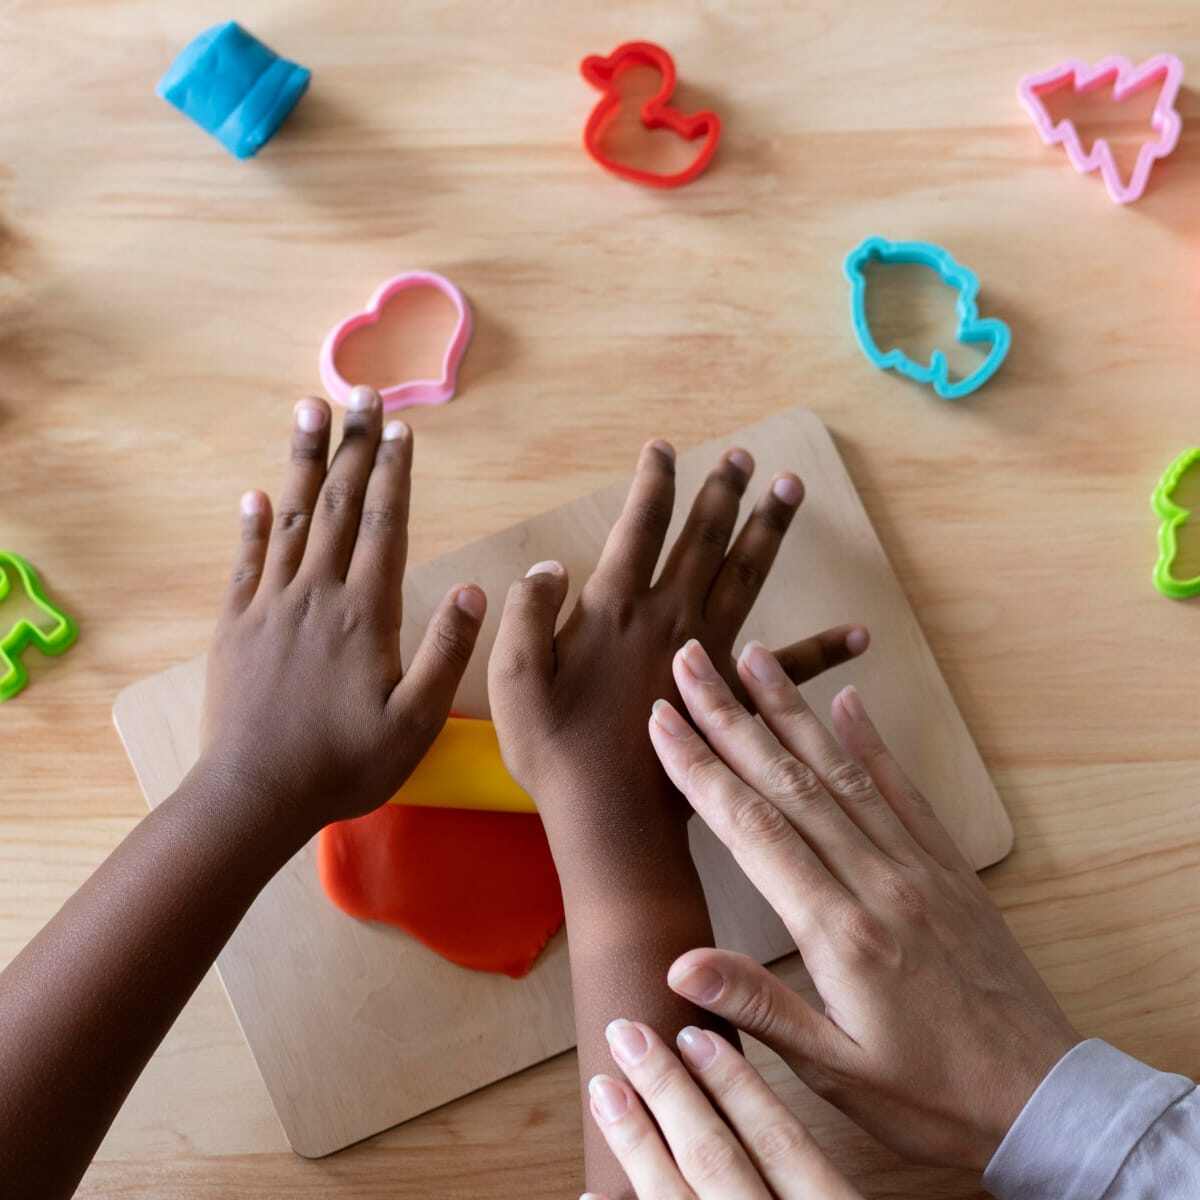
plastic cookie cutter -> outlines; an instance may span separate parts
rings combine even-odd
[[[1042,140],[1047,146],[1062,143],[1074,168],[1083,175],[1098,169],[1113,203],[1129,204],[1142,196],[1154,163],[1175,150],[1183,121],[1175,106],[1184,71],[1180,58],[1164,52],[1136,66],[1125,56],[1110,55],[1092,66],[1078,59],[1069,59],[1047,71],[1022,77],[1018,86],[1018,98],[1031,117]],[[1069,118],[1053,123],[1042,98],[1068,88],[1081,95],[1111,84],[1115,103],[1161,83],[1150,122],[1157,136],[1141,145],[1129,182],[1123,182],[1110,147],[1106,139],[1097,137],[1089,153],[1085,150],[1077,128]]]
[[[28,673],[21,660],[21,654],[31,645],[47,656],[58,656],[70,648],[77,638],[78,630],[74,621],[65,613],[50,603],[31,564],[12,552],[0,551],[0,603],[9,595],[16,581],[33,607],[46,616],[50,624],[45,629],[26,618],[19,619],[0,639],[0,702],[10,699],[22,691],[28,680]]]
[[[156,87],[157,94],[183,112],[240,159],[252,156],[270,139],[306,91],[311,78],[310,70],[280,57],[235,22],[230,21],[205,30],[182,50]]]
[[[537,812],[533,801],[511,776],[504,765],[494,724],[490,720],[451,716],[423,759],[390,803],[422,807],[443,807],[519,813]]]
[[[715,113],[708,111],[686,114],[668,104],[676,88],[676,69],[670,54],[660,46],[647,42],[630,42],[620,46],[608,57],[591,55],[583,59],[580,68],[584,78],[603,93],[587,120],[583,136],[585,150],[601,167],[623,178],[642,185],[660,188],[675,188],[691,182],[708,167],[716,151],[721,132],[721,121]],[[621,73],[635,66],[649,67],[659,72],[662,81],[658,91],[641,108],[640,121],[647,130],[667,129],[688,141],[702,141],[698,155],[688,167],[671,175],[638,169],[615,161],[602,148],[603,135],[620,110],[622,100],[614,85]]]
[[[471,310],[462,292],[446,278],[433,272],[412,271],[393,277],[379,286],[368,302],[366,309],[345,319],[327,335],[320,352],[320,375],[326,389],[334,400],[345,406],[354,384],[343,377],[337,365],[338,351],[347,338],[357,330],[376,324],[388,303],[401,292],[417,288],[434,288],[449,298],[457,314],[456,323],[444,354],[441,378],[434,380],[412,380],[379,389],[384,410],[443,404],[455,395],[459,367],[471,337],[473,326]]]
[[[1177,530],[1189,520],[1192,511],[1176,504],[1174,494],[1183,478],[1200,460],[1200,446],[1183,451],[1170,465],[1159,481],[1152,495],[1152,508],[1161,521],[1158,531],[1158,554],[1153,573],[1153,583],[1160,593],[1171,599],[1186,599],[1200,594],[1200,576],[1182,580],[1175,577],[1174,568],[1178,552]]]
[[[844,265],[845,273],[851,285],[851,321],[858,343],[870,362],[881,370],[894,370],[919,383],[931,385],[936,393],[944,399],[956,400],[971,394],[988,382],[1005,360],[1011,345],[1011,333],[1007,324],[996,318],[979,318],[977,303],[979,281],[971,270],[957,263],[947,250],[933,244],[919,241],[893,242],[881,237],[869,237],[848,255]],[[956,289],[957,339],[963,343],[992,345],[983,362],[973,372],[951,384],[947,359],[940,349],[933,350],[928,365],[913,360],[897,347],[883,353],[875,342],[866,313],[866,266],[871,260],[887,264],[917,264],[934,270],[943,282]]]

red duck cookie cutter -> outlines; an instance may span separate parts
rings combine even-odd
[[[591,112],[584,130],[583,140],[586,151],[601,167],[625,179],[650,187],[675,188],[691,182],[708,167],[716,151],[721,131],[720,118],[710,110],[687,114],[669,105],[676,86],[676,68],[670,53],[650,42],[630,42],[620,46],[608,57],[589,55],[579,66],[583,77],[603,94]],[[615,89],[615,81],[623,71],[636,66],[649,67],[658,71],[662,78],[660,89],[641,107],[640,120],[647,130],[667,129],[688,141],[703,141],[699,153],[687,168],[672,175],[643,170],[614,161],[601,147],[603,135],[621,107],[622,99]]]

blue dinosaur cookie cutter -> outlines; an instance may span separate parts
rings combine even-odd
[[[0,601],[4,600],[17,583],[22,588],[26,598],[41,615],[48,619],[48,627],[42,628],[26,618],[18,619],[7,632],[0,632],[0,703],[17,695],[26,685],[29,677],[20,657],[30,644],[48,656],[60,655],[70,648],[77,638],[78,628],[73,619],[47,599],[36,572],[30,563],[15,553],[0,550]],[[16,584],[10,581],[10,575],[15,579]]]
[[[271,138],[305,92],[312,76],[310,70],[280,57],[235,22],[230,21],[205,30],[182,50],[155,88],[158,94],[219,140],[234,156],[243,159],[254,155]]]
[[[846,257],[844,269],[851,286],[851,321],[858,343],[870,362],[880,370],[893,370],[918,383],[931,385],[939,396],[948,400],[957,400],[971,394],[990,380],[1006,358],[1011,345],[1011,330],[1001,319],[978,317],[977,298],[980,282],[971,270],[957,263],[945,248],[921,241],[895,242],[877,236],[867,238]],[[991,349],[982,363],[972,373],[951,384],[946,356],[940,349],[933,350],[929,364],[917,362],[896,347],[883,353],[876,343],[870,329],[865,306],[866,287],[865,266],[872,260],[887,264],[916,264],[935,270],[942,281],[957,290],[958,341],[966,343],[991,343]]]

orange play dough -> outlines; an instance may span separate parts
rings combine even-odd
[[[351,916],[395,924],[456,965],[520,978],[529,972],[542,949],[562,924],[564,913],[559,883],[541,820],[537,815],[387,804],[365,817],[331,824],[322,831],[318,845],[318,872],[329,900]]]

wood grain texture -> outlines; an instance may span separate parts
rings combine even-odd
[[[457,968],[393,927],[349,919],[326,900],[316,876],[314,842],[294,858],[260,895],[218,960],[218,969],[293,1149],[311,1158],[325,1155],[561,1052],[574,1044],[570,979],[564,935],[555,939],[527,977],[519,981]],[[943,821],[971,860],[983,868],[1007,854],[1013,834],[996,792],[826,430],[809,410],[794,408],[737,433],[734,440],[753,455],[763,479],[788,466],[808,481],[810,494],[742,633],[776,647],[833,624],[848,610],[872,630],[872,653],[810,685],[809,700],[824,713],[836,689],[851,679],[871,698],[882,732],[909,774],[938,804]],[[470,577],[497,598],[532,562],[561,557],[572,581],[564,612],[570,611],[623,505],[625,481],[410,570],[405,581],[404,659],[410,661],[426,625],[449,588]],[[173,792],[196,760],[204,680],[202,656],[132,685],[118,696],[113,717],[147,798],[155,806]],[[796,949],[784,926],[705,825],[694,821],[691,842],[709,903],[717,943],[769,963]],[[453,707],[466,715],[487,716],[486,666],[498,626],[499,603],[489,614]],[[679,496],[694,496],[723,447],[711,442],[679,457],[675,483]],[[680,503],[667,536],[669,545],[682,528],[687,505]]]
[[[1080,1028],[1184,1074],[1200,1074],[1200,743],[1194,651],[1200,608],[1161,600],[1149,585],[1155,525],[1147,499],[1160,470],[1196,437],[1198,102],[1185,80],[1183,139],[1136,206],[1122,210],[1039,142],[1014,97],[1017,77],[1065,58],[1175,51],[1193,74],[1200,64],[1194,0],[1096,0],[1082,23],[1075,5],[877,0],[595,4],[240,0],[237,19],[315,73],[313,90],[259,160],[240,165],[153,95],[153,82],[188,38],[232,11],[216,1],[8,0],[0,40],[0,545],[24,553],[81,624],[80,643],[0,711],[0,961],[12,956],[145,811],[108,716],[120,688],[204,649],[235,542],[238,492],[278,482],[291,401],[317,384],[316,353],[325,332],[395,270],[438,268],[468,291],[480,320],[453,405],[413,417],[418,440],[411,561],[423,562],[621,477],[644,438],[669,434],[683,449],[802,402],[828,424],[1017,828],[1015,853],[986,876],[989,888]],[[123,1110],[79,1194],[90,1197],[563,1197],[581,1182],[573,1058],[566,1055],[315,1165],[292,1156],[214,975],[184,1013]],[[982,311],[1011,323],[1015,348],[997,378],[969,402],[950,406],[869,369],[849,336],[841,258],[868,233],[938,240],[980,275]],[[577,60],[636,36],[659,40],[677,57],[683,104],[718,108],[727,133],[710,172],[669,196],[620,185],[585,158],[578,137],[595,95],[576,75]],[[973,1179],[903,1166],[772,1068],[786,1093],[869,1197],[978,1197]]]

